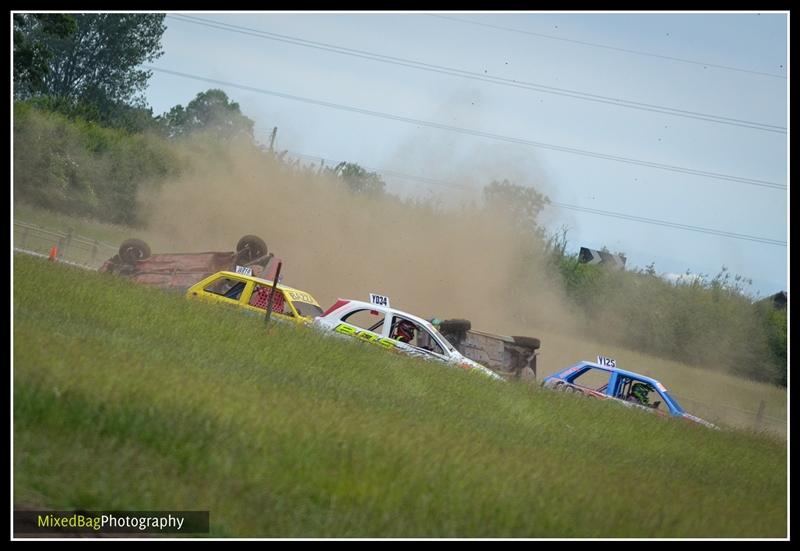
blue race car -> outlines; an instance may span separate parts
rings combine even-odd
[[[663,416],[678,417],[698,423],[711,428],[719,428],[715,425],[684,411],[677,401],[659,381],[643,375],[617,368],[615,360],[598,355],[598,362],[581,361],[544,379],[541,386],[554,390],[577,393],[592,398],[616,400],[626,405],[641,408]]]

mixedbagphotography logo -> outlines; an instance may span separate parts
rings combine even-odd
[[[14,511],[14,535],[25,534],[35,535],[40,534],[173,534],[200,534],[209,532],[209,511]]]

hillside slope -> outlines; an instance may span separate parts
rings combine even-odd
[[[86,271],[15,254],[13,332],[14,504],[60,509],[209,509],[212,535],[247,537],[628,537],[784,537],[787,525],[786,444],[779,440],[737,431],[718,431],[527,386],[500,383],[457,370],[393,355],[371,346],[328,338],[307,330],[275,325],[266,332],[261,321],[233,311]]]

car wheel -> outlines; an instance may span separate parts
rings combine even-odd
[[[512,336],[511,338],[513,339],[515,344],[521,346],[535,350],[541,348],[541,343],[540,339],[531,337],[521,336]]]
[[[439,327],[440,332],[445,333],[460,333],[465,332],[471,329],[471,321],[464,319],[450,319],[442,321]]]
[[[139,239],[129,239],[120,244],[119,256],[123,262],[130,263],[134,263],[140,260],[145,260],[151,256],[151,251],[149,246],[143,241]]]
[[[268,251],[266,243],[259,237],[252,235],[244,235],[238,242],[236,246],[236,253],[237,263],[244,264],[251,262],[256,259],[266,255]]]

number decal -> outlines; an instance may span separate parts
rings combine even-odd
[[[386,296],[370,293],[370,302],[377,305],[386,307],[390,307],[389,298]]]
[[[311,296],[306,293],[299,291],[289,291],[288,293],[293,301],[297,301],[304,302],[311,304],[316,304],[316,301]]]
[[[333,329],[335,331],[345,335],[352,336],[365,341],[380,345],[387,349],[396,347],[395,343],[391,339],[383,338],[378,335],[365,330],[360,330],[345,324],[346,323],[341,323]]]
[[[616,364],[615,359],[603,356],[598,355],[597,358],[597,363],[603,366],[612,368],[616,368]]]
[[[250,267],[246,267],[237,265],[236,268],[236,273],[241,275],[252,276],[252,268]]]

